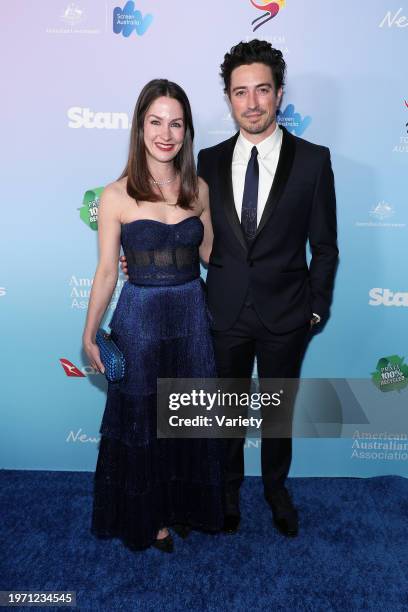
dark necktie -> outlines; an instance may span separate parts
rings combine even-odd
[[[250,242],[254,239],[257,229],[257,207],[258,195],[259,173],[259,168],[257,158],[258,152],[256,146],[254,146],[251,152],[251,156],[248,162],[245,178],[242,206],[241,219],[241,225],[247,241]]]

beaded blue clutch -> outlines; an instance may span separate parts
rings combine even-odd
[[[112,339],[109,333],[107,333],[104,329],[100,328],[97,332],[96,337],[96,343],[99,348],[101,360],[105,369],[105,375],[108,381],[112,383],[116,383],[123,379],[125,372],[125,360],[124,356]]]

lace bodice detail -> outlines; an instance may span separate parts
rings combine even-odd
[[[198,248],[202,241],[204,229],[201,220],[195,215],[175,224],[168,224],[153,220],[145,219],[136,220],[122,225],[121,237],[122,247],[128,263],[129,282],[142,285],[175,285],[187,282],[199,277],[200,273]]]

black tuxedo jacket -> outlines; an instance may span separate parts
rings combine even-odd
[[[335,190],[329,149],[297,138],[283,128],[282,146],[275,176],[255,238],[248,248],[234,204],[231,167],[233,153],[238,134],[215,146],[200,151],[198,158],[198,174],[209,186],[211,215],[214,233],[214,242],[208,268],[207,283],[208,304],[212,318],[212,328],[219,331],[228,330],[237,319],[249,288],[255,309],[265,326],[272,332],[285,333],[304,325],[311,319],[313,311],[324,318],[328,317],[338,255],[337,243]],[[312,256],[309,267],[306,258],[306,247],[309,239]]]

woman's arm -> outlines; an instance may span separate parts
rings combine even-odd
[[[204,180],[198,177],[199,193],[199,205],[202,210],[200,218],[204,226],[204,235],[203,240],[199,248],[200,259],[206,264],[208,264],[210,255],[212,250],[213,240],[213,231],[212,227],[209,203],[209,192],[208,187]]]
[[[119,189],[114,183],[105,188],[101,196],[98,213],[98,227],[99,259],[92,287],[88,308],[85,328],[83,334],[83,344],[92,366],[103,372],[104,368],[100,359],[99,350],[95,342],[95,337],[103,316],[110,301],[118,279],[118,260],[120,249],[120,232],[121,228],[119,212]]]

